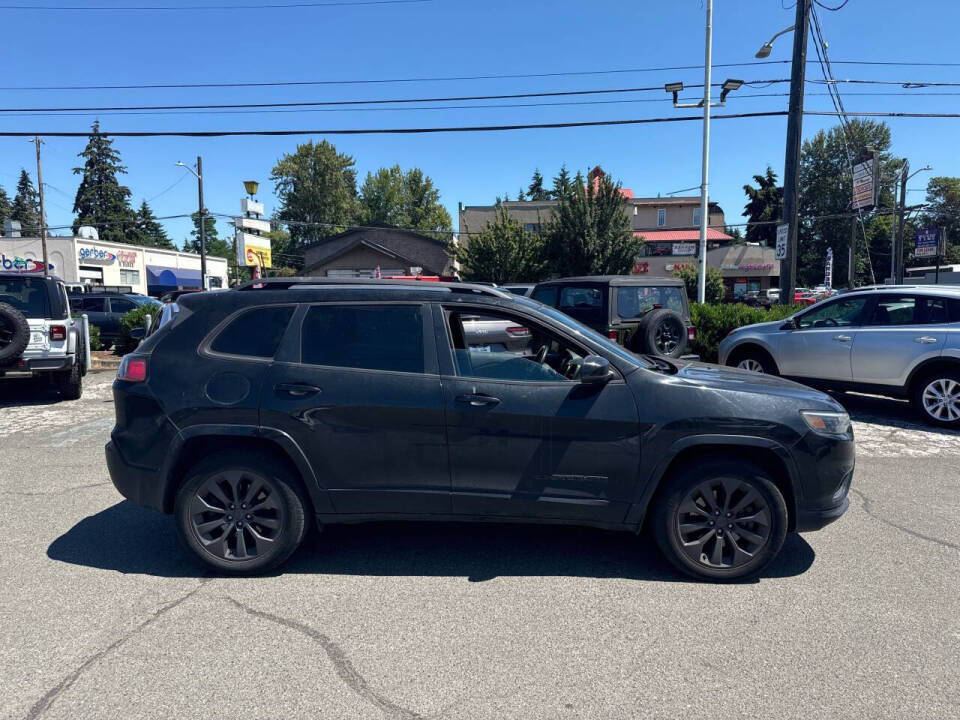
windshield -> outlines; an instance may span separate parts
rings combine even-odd
[[[49,307],[46,288],[42,279],[25,277],[0,277],[0,303],[10,304],[28,318],[44,318],[49,316]]]
[[[658,306],[675,311],[683,315],[684,310],[682,293],[686,291],[679,287],[662,287],[626,286],[617,288],[617,312],[620,318],[630,319],[641,316]]]
[[[628,362],[646,368],[653,367],[648,361],[634,354],[592,329],[582,324],[565,314],[536,301],[522,297],[517,300],[539,311],[575,333],[586,336],[595,343],[601,346],[607,351]]]

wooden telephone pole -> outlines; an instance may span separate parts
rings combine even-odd
[[[40,221],[40,226],[39,231],[41,240],[42,252],[42,258],[45,276],[50,274],[46,238],[46,226],[44,196],[44,189],[42,177],[41,152],[41,147],[42,141],[38,135],[32,140],[36,147],[37,175],[38,182]]]

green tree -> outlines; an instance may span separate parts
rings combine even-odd
[[[452,222],[449,214],[440,202],[440,195],[432,180],[417,167],[405,172],[398,165],[388,168],[381,168],[374,174],[368,173],[360,192],[360,202],[363,223],[383,223],[399,227],[446,235],[452,232]]]
[[[578,172],[570,196],[562,196],[545,233],[550,270],[562,276],[629,273],[641,250],[643,240],[634,236],[625,210],[619,182],[615,183],[606,175],[597,183],[585,184],[582,175]]]
[[[517,199],[519,201],[523,201],[527,199],[525,196],[525,192],[522,186],[521,187],[518,191],[516,200]]]
[[[927,208],[921,217],[920,224],[926,228],[944,228],[946,232],[947,242],[946,254],[943,263],[960,263],[960,177],[940,177],[931,178],[928,183],[926,195]]]
[[[574,188],[569,174],[564,163],[561,167],[558,173],[553,179],[553,187],[551,193],[551,197],[558,200],[569,197],[572,193]]]
[[[828,131],[821,131],[802,145],[800,175],[798,284],[814,285],[823,281],[827,247],[833,247],[835,285],[842,284],[839,279],[847,277],[851,221],[849,217],[852,192],[851,165],[864,147],[873,146],[878,159],[880,179],[894,177],[901,162],[890,155],[891,137],[889,128],[885,123],[853,118],[844,125],[835,126]],[[889,237],[880,245],[881,235],[869,227],[881,218],[867,218],[857,224],[856,283],[861,284],[874,282],[884,277],[882,267],[871,262],[871,258],[881,259],[885,252],[889,259]],[[880,207],[891,207],[893,198],[889,188],[881,181]],[[879,244],[870,247],[864,238],[864,230],[869,241]]]
[[[0,235],[3,231],[3,223],[11,217],[12,207],[9,197],[3,187],[0,185]]]
[[[30,177],[26,170],[22,168],[17,187],[17,191],[10,212],[10,219],[21,222],[21,231],[23,236],[39,236],[40,230],[40,217],[38,195]]]
[[[500,284],[508,282],[533,282],[541,279],[545,276],[544,239],[536,234],[526,231],[518,220],[511,218],[505,208],[499,207],[493,222],[478,234],[472,235],[466,244],[451,244],[449,251],[452,257],[461,264],[462,279],[488,281]]]
[[[72,229],[76,234],[80,226],[89,225],[96,227],[102,240],[117,242],[127,242],[127,233],[134,232],[136,221],[135,214],[129,205],[130,189],[118,183],[118,175],[126,174],[126,168],[120,164],[120,155],[113,147],[113,141],[99,134],[99,122],[95,121],[86,148],[77,156],[84,159],[83,167],[74,168],[73,173],[83,176],[76,194],[73,210],[76,216]]]
[[[138,245],[167,249],[175,249],[175,245],[170,239],[163,226],[157,219],[145,199],[135,214],[133,230],[127,233],[127,242]]]
[[[228,241],[219,237],[215,218],[207,212],[204,219],[204,241],[207,255],[225,258],[231,262],[234,258],[232,240]],[[183,252],[200,253],[200,220],[199,211],[195,211],[191,216],[191,220],[194,226],[190,234],[190,238],[183,243]]]
[[[717,304],[722,301],[725,291],[723,279],[721,271],[713,267],[708,266],[707,271],[705,291],[705,299],[708,304]],[[693,265],[673,272],[674,277],[684,280],[688,298],[691,303],[696,303],[699,296],[699,269]]]
[[[748,199],[742,215],[748,219],[748,225],[746,231],[746,242],[758,242],[769,247],[775,247],[776,241],[776,223],[782,219],[783,211],[783,187],[777,185],[777,175],[768,164],[765,174],[752,176],[757,185],[756,188],[748,184],[742,187]],[[752,223],[766,223],[757,225]]]
[[[324,140],[319,143],[310,142],[298,145],[295,153],[282,155],[271,174],[280,205],[277,215],[279,220],[291,223],[288,227],[294,249],[299,253],[305,245],[342,230],[358,220],[359,212],[354,161],[353,157],[337,152],[335,146]]]
[[[537,168],[532,177],[527,193],[527,198],[531,201],[540,201],[549,200],[551,196],[550,192],[544,188],[544,178]]]

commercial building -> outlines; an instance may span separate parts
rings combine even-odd
[[[448,277],[454,274],[453,264],[447,252],[447,241],[430,235],[386,225],[378,225],[369,227],[355,228],[324,239],[304,249],[305,266],[302,274],[308,276],[331,277],[376,277],[378,270],[380,276],[414,276],[418,275]]]
[[[762,291],[779,286],[780,262],[775,259],[775,249],[755,243],[748,243],[721,247],[707,252],[708,267],[719,268],[723,277],[726,300],[736,300],[742,298],[749,291]]]
[[[93,237],[48,237],[46,241],[50,272],[70,283],[131,286],[133,292],[158,296],[171,290],[201,288],[200,255],[118,243],[103,242]],[[0,269],[34,274],[43,272],[41,238],[11,237],[9,230],[0,240]],[[228,286],[228,269],[226,259],[207,256],[207,287],[219,288]]]

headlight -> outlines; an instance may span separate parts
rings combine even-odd
[[[807,425],[815,432],[825,435],[841,435],[846,434],[850,427],[850,420],[848,414],[843,412],[800,411],[800,413]]]

